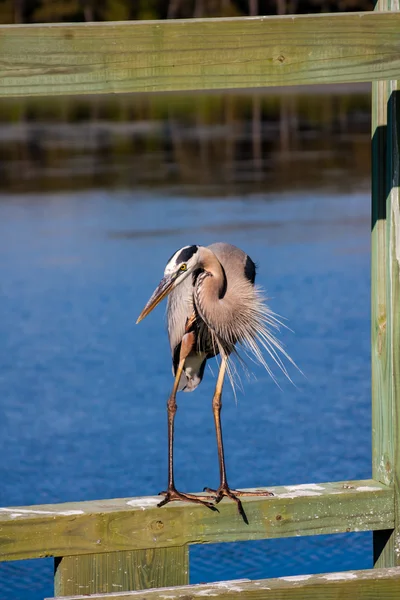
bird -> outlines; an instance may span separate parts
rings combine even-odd
[[[255,285],[256,266],[250,256],[236,246],[223,242],[217,242],[208,246],[194,245],[185,246],[176,251],[167,262],[163,277],[137,319],[138,324],[167,296],[167,326],[172,358],[173,386],[167,402],[168,424],[168,490],[159,493],[165,497],[157,506],[162,506],[171,501],[185,501],[203,504],[212,510],[225,496],[235,501],[240,514],[245,518],[240,496],[271,496],[271,492],[265,490],[247,491],[233,490],[228,486],[221,423],[222,391],[226,373],[234,387],[235,369],[231,360],[235,355],[242,361],[237,347],[244,349],[246,355],[262,365],[273,378],[273,373],[263,354],[264,349],[290,380],[284,359],[295,365],[275,334],[283,324],[278,315],[269,308],[262,289]],[[204,488],[206,495],[184,493],[177,490],[174,478],[174,422],[177,409],[176,395],[178,391],[191,392],[197,388],[202,381],[207,361],[217,356],[219,368],[212,405],[217,442],[220,480],[218,489]]]

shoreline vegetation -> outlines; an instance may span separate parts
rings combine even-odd
[[[0,193],[12,194],[85,190],[105,188],[138,190],[201,197],[275,193],[294,190],[298,193],[312,189],[327,190],[366,191],[370,184],[370,87],[367,83],[351,86],[324,86],[236,92],[147,94],[134,95],[3,99],[0,103]]]
[[[329,12],[364,11],[374,10],[375,0],[139,0],[135,2],[131,0],[0,0],[0,24],[95,21],[113,21],[153,19],[190,18],[223,17],[298,14]]]

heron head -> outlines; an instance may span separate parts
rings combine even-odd
[[[136,323],[138,323],[146,317],[163,299],[189,275],[198,267],[199,253],[199,246],[194,245],[183,247],[173,254],[165,267],[164,276],[155,290],[138,318]]]

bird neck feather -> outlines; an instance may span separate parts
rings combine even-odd
[[[212,301],[218,300],[224,297],[227,289],[227,282],[224,268],[214,253],[209,249],[201,246],[200,251],[200,265],[203,271],[201,278],[197,278],[197,285],[200,286],[205,283],[208,292],[207,297]]]
[[[224,268],[214,253],[207,248],[201,247],[200,251],[199,264],[201,271],[197,275],[194,288],[194,298],[197,310],[204,321],[216,334],[222,335],[226,328],[227,323],[232,314],[232,308],[229,296],[227,292],[227,280]]]

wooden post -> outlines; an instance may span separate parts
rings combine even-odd
[[[399,442],[400,428],[400,248],[399,159],[400,114],[399,81],[380,81],[373,84],[372,125],[372,384],[373,478],[394,488],[395,518],[395,530],[374,532],[374,566],[387,567],[400,565],[400,446]],[[400,10],[400,0],[378,0],[376,10]]]
[[[158,548],[145,550],[110,552],[99,554],[92,554],[77,556],[69,556],[55,559],[55,596],[85,595],[89,594],[119,592],[164,587],[185,585],[189,583],[188,574],[188,546],[180,546],[171,548]]]

